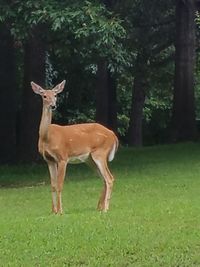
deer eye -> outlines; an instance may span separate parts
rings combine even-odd
[[[47,97],[46,95],[43,96],[45,100]]]

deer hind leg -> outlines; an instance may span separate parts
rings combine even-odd
[[[57,212],[61,214],[63,213],[62,204],[62,192],[63,186],[66,170],[66,165],[67,165],[66,161],[62,161],[58,162],[58,171],[57,188]]]
[[[86,163],[90,168],[94,170],[97,174],[99,176],[102,178],[101,172],[100,171],[97,165],[93,159],[92,157],[89,157]],[[103,208],[102,204],[105,198],[106,189],[106,185],[104,180],[104,185],[103,192],[102,190],[101,196],[98,203],[97,209],[99,210],[103,210]]]
[[[98,204],[98,209],[103,211],[107,211],[109,208],[109,204],[113,186],[114,178],[111,173],[107,165],[107,162],[106,157],[103,158],[99,156],[97,156],[93,154],[94,155],[91,155],[93,160],[96,165],[97,169],[104,180],[104,185]]]
[[[107,193],[107,204],[106,208],[107,210],[109,209],[109,205],[112,192],[114,180],[114,177],[111,173],[108,167],[107,162],[106,163],[106,170],[109,176],[109,189]]]
[[[57,172],[58,174],[57,169],[57,163],[52,161],[49,161],[47,162],[48,166],[50,175],[51,183],[52,199],[52,211],[53,213],[57,213]]]

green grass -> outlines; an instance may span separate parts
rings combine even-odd
[[[51,215],[51,195],[47,169],[46,165],[20,166],[0,166],[0,266],[57,266],[126,267],[124,266],[173,267],[200,266],[200,144],[184,144],[152,147],[140,149],[121,149],[111,165],[116,180],[112,197],[110,211],[106,214],[97,212],[96,207],[102,186],[102,182],[85,165],[69,166],[68,175],[63,192],[64,216]]]

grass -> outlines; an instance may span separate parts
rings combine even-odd
[[[63,216],[57,216],[50,213],[51,206],[49,178],[46,165],[18,166],[0,166],[0,173],[0,266],[57,266],[126,267],[130,266],[165,267],[183,267],[200,266],[200,144],[186,144],[159,146],[140,149],[121,149],[118,153],[116,158],[111,165],[116,180],[111,202],[111,210],[106,214],[100,213],[95,210],[102,186],[102,182],[85,166],[70,166],[63,193],[63,203],[65,212]]]

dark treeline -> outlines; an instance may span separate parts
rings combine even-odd
[[[199,95],[198,61],[199,49],[199,1],[189,0],[164,1],[134,0],[121,0],[77,1],[66,0],[58,1],[54,0],[26,1],[1,1],[0,28],[0,163],[14,162],[18,160],[34,161],[38,159],[37,145],[39,125],[42,107],[40,98],[34,95],[30,87],[30,82],[34,81],[45,88],[49,88],[66,78],[66,89],[59,99],[59,106],[54,116],[54,121],[61,124],[69,124],[82,122],[95,121],[99,122],[116,132],[120,138],[122,143],[132,146],[139,146],[158,143],[197,140],[199,111],[198,105]]]

